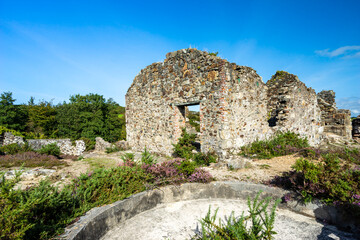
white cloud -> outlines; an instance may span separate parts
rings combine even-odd
[[[355,117],[360,114],[360,98],[358,97],[351,97],[347,98],[341,98],[336,101],[337,103],[337,107],[340,109],[347,109],[351,110],[351,113],[353,117]]]
[[[360,46],[345,46],[341,47],[332,51],[329,51],[329,49],[319,50],[315,51],[315,53],[321,56],[329,57],[333,57],[342,56],[348,58],[353,58],[360,57]]]

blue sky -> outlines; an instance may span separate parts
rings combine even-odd
[[[219,52],[219,56],[237,64],[249,66],[255,69],[265,82],[278,70],[284,70],[297,75],[308,86],[318,91],[331,89],[336,91],[337,107],[351,109],[354,116],[360,114],[360,1],[356,0],[322,1],[318,0],[284,1],[213,1],[209,0],[203,1],[71,1],[30,1],[0,0],[0,92],[11,91],[19,103],[26,103],[32,95],[38,100],[52,100],[55,104],[69,99],[70,95],[78,94],[97,93],[125,105],[125,93],[140,70],[153,62],[163,61],[167,52],[190,47],[213,52]]]

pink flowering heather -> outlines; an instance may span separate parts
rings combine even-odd
[[[179,184],[187,182],[201,182],[206,183],[212,181],[212,176],[206,171],[202,169],[196,168],[191,173],[188,168],[186,172],[182,167],[185,160],[180,158],[176,158],[169,161],[154,165],[149,165],[143,164],[142,169],[146,172],[153,175],[156,185],[171,184]]]
[[[205,170],[200,168],[197,168],[192,175],[188,178],[189,182],[194,182],[207,183],[211,182],[212,179],[213,181],[213,178],[211,174]]]

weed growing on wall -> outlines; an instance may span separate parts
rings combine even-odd
[[[218,208],[213,215],[210,208],[206,216],[200,221],[201,227],[201,232],[191,239],[200,240],[210,240],[216,239],[220,240],[231,239],[235,240],[252,239],[259,239],[268,240],[273,239],[273,235],[277,233],[273,230],[275,219],[275,210],[280,201],[276,201],[270,211],[268,210],[269,204],[271,199],[259,200],[260,192],[252,201],[248,198],[249,215],[245,216],[244,211],[240,217],[235,217],[234,212],[224,221],[217,219]]]

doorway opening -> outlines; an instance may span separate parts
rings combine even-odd
[[[177,105],[184,119],[186,132],[189,134],[193,134],[196,136],[194,141],[193,144],[198,152],[202,151],[201,150],[201,142],[200,135],[201,137],[200,130],[200,104],[201,103],[197,102],[196,103],[192,103]]]

